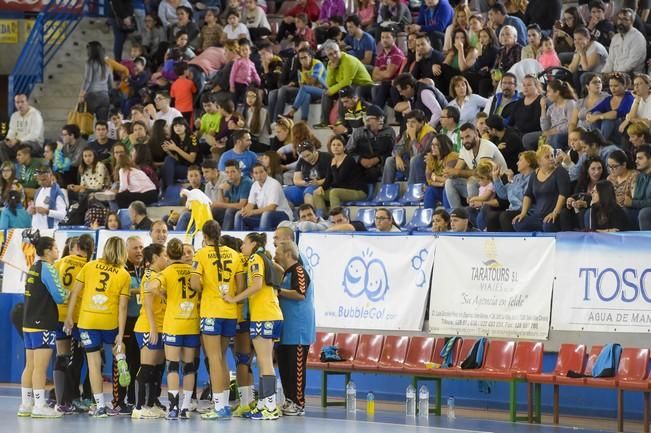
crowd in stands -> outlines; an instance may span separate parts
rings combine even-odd
[[[76,124],[62,125],[60,136],[44,138],[43,114],[18,93],[7,136],[0,145],[2,213],[0,228],[24,226],[53,227],[63,224],[107,227],[116,210],[137,201],[148,205],[178,197],[179,188],[202,189],[212,201],[213,216],[227,230],[272,230],[280,224],[303,230],[365,230],[342,206],[378,204],[370,194],[391,183],[422,184],[422,199],[416,205],[435,210],[428,231],[487,231],[647,230],[651,228],[651,86],[648,35],[649,2],[633,0],[580,0],[577,6],[564,7],[562,0],[424,0],[420,2],[397,0],[300,0],[293,2],[253,0],[214,0],[193,4],[183,0],[111,0],[115,42],[111,56],[99,42],[88,41],[86,66],[78,97],[95,116],[94,131],[87,137]],[[380,231],[404,230],[388,209],[375,209],[374,229]],[[167,218],[169,229],[186,230],[190,217],[181,211]]]

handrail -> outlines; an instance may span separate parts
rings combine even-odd
[[[19,93],[30,95],[36,84],[42,83],[45,69],[54,58],[59,49],[78,25],[83,16],[96,11],[94,10],[100,2],[89,0],[58,0],[49,2],[37,16],[32,29],[11,73],[8,80],[8,115],[10,116],[14,109],[13,96]]]

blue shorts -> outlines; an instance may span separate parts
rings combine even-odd
[[[24,331],[23,335],[24,337],[24,341],[25,349],[31,350],[40,349],[54,349],[56,346],[55,338],[56,336],[56,331]]]
[[[79,330],[77,326],[75,324],[70,335],[67,334],[63,329],[63,322],[59,322],[56,331],[56,340],[58,341],[71,339],[72,338],[78,341],[80,340]]]
[[[100,350],[105,344],[114,345],[118,330],[117,328],[112,330],[101,330],[79,329],[79,337],[86,352],[94,352]]]
[[[257,337],[261,337],[267,339],[279,339],[282,332],[283,320],[277,320],[275,321],[258,321],[260,322],[252,321],[250,323],[250,336],[252,339]]]
[[[149,336],[150,336],[149,332],[134,332],[136,340],[138,344],[139,349],[147,348],[150,350],[162,350],[164,347],[162,334],[159,334],[158,340],[156,344],[152,344],[149,340]]]
[[[237,328],[236,332],[239,333],[249,333],[250,331],[250,321],[246,320],[247,321],[238,322],[237,324]]]
[[[165,345],[170,346],[179,347],[200,348],[200,335],[196,334],[190,335],[181,335],[163,334],[163,341]]]
[[[214,336],[232,337],[236,335],[237,319],[209,318],[200,318],[200,332],[205,335]]]

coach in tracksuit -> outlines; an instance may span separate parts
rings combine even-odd
[[[277,360],[286,401],[282,409],[284,415],[293,416],[304,415],[306,370],[309,347],[315,340],[315,333],[314,289],[311,272],[308,265],[299,261],[299,253],[297,245],[292,241],[282,241],[278,243],[274,259],[285,271],[283,281],[278,293],[280,305],[284,319],[283,329],[279,345],[277,349]]]

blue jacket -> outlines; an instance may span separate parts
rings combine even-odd
[[[30,214],[19,204],[16,209],[16,214],[14,215],[8,207],[3,208],[0,217],[0,230],[3,230],[15,228],[30,228],[32,224],[32,219]]]
[[[305,289],[305,299],[300,301],[283,297],[279,297],[280,306],[283,314],[283,327],[280,342],[281,345],[310,345],[315,341],[316,331],[314,301],[314,289],[313,272],[306,258],[301,254],[298,264],[288,269],[284,276],[281,288],[286,289],[296,289],[296,287],[292,287],[292,279],[299,281],[303,279],[307,283]]]
[[[428,33],[436,31],[439,32],[445,32],[446,28],[452,23],[454,11],[448,0],[440,0],[438,5],[431,9],[423,2],[422,6],[420,7],[417,24],[421,26],[421,31]]]

